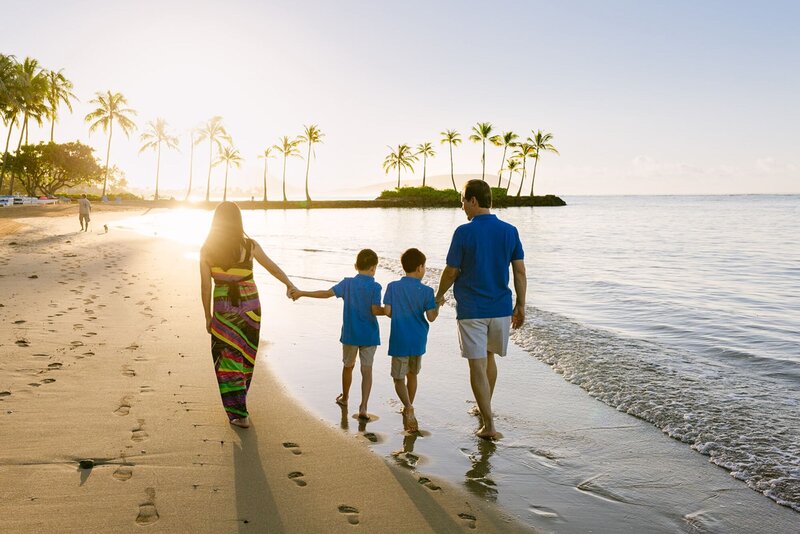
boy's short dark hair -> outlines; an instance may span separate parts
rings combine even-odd
[[[488,183],[479,179],[472,179],[465,184],[464,193],[464,198],[467,202],[473,197],[477,199],[479,207],[484,208],[491,208],[492,204],[492,196],[491,189]]]
[[[403,268],[406,273],[413,273],[420,266],[426,264],[426,256],[419,250],[415,248],[410,248],[401,255],[401,261]]]
[[[373,250],[369,249],[363,249],[358,253],[356,261],[356,268],[359,270],[367,270],[374,266],[378,265],[378,256]]]

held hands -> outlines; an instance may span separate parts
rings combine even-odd
[[[286,296],[292,300],[295,301],[299,298],[300,298],[302,292],[293,285],[289,286],[287,286],[287,289]]]
[[[437,295],[435,299],[437,306],[443,306],[445,303],[445,299],[444,295]]]
[[[512,315],[511,321],[511,325],[513,329],[517,329],[521,327],[524,323],[525,319],[525,309],[524,305],[517,304],[514,308]]]

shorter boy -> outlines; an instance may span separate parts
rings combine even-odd
[[[417,389],[417,376],[421,368],[421,356],[425,353],[430,321],[434,321],[438,315],[438,307],[435,301],[433,289],[420,282],[424,276],[426,256],[415,247],[405,251],[401,257],[401,262],[406,275],[399,280],[389,283],[384,298],[384,313],[391,318],[391,329],[388,354],[392,357],[391,375],[394,381],[395,389],[404,407],[402,411],[404,430],[416,432],[418,427],[414,412],[413,403]]]
[[[355,265],[358,274],[354,277],[346,277],[329,290],[307,291],[296,291],[296,297],[328,298],[336,296],[343,299],[343,322],[340,340],[343,352],[342,393],[338,395],[335,402],[343,407],[347,406],[356,356],[360,357],[361,381],[361,403],[359,407],[359,418],[368,418],[367,407],[372,385],[372,368],[375,351],[380,343],[379,325],[376,316],[385,314],[381,302],[381,285],[374,280],[378,259],[377,254],[369,249],[363,249],[358,253]]]

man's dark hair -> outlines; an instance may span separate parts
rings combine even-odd
[[[405,272],[408,273],[413,273],[421,265],[425,265],[426,261],[426,256],[419,250],[415,248],[410,248],[401,255],[401,263]]]
[[[491,208],[492,202],[492,198],[491,189],[488,183],[479,179],[472,179],[467,182],[464,189],[464,198],[467,202],[472,198],[476,198],[479,206],[482,208]]]
[[[358,253],[356,261],[356,268],[359,270],[367,270],[374,266],[378,265],[378,256],[373,250],[369,249],[363,249]]]

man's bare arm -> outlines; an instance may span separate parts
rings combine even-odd
[[[516,329],[522,326],[525,320],[525,309],[527,285],[527,280],[526,269],[524,264],[524,260],[513,260],[511,263],[516,297],[516,301],[512,316],[512,327]]]
[[[447,265],[442,272],[436,296],[436,300],[437,304],[442,305],[444,302],[444,296],[453,284],[459,275],[460,272],[458,268]]]

